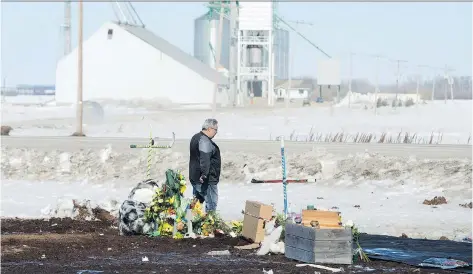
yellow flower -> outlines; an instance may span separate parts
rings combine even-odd
[[[169,204],[173,204],[175,200],[175,198],[173,195],[172,197],[168,199],[168,202]]]
[[[179,233],[175,233],[177,234],[172,238],[177,239],[183,239],[184,238],[183,234],[178,232]]]
[[[193,213],[198,215],[199,216],[203,216],[203,211],[202,206],[200,202],[196,202],[192,211],[193,211]]]
[[[186,185],[182,185],[180,188],[180,193],[183,194],[186,190]]]
[[[231,223],[231,225],[235,227],[242,226],[242,222],[241,221],[233,220]]]
[[[172,226],[168,223],[164,223],[162,229],[164,232],[171,232],[173,230],[173,226]]]

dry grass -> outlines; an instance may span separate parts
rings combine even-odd
[[[85,137],[87,136],[83,133],[75,132],[70,136],[75,137]]]
[[[389,134],[385,132],[380,134],[359,132],[355,134],[350,134],[343,132],[329,133],[327,134],[314,132],[312,127],[308,135],[303,137],[297,136],[295,130],[290,134],[289,139],[290,141],[321,142],[355,143],[379,143],[402,144],[425,144],[434,145],[441,144],[443,139],[443,132],[433,132],[428,136],[420,136],[416,133],[402,132],[395,134]],[[471,140],[471,134],[466,143],[466,144],[470,144]],[[270,135],[271,141],[273,139]]]

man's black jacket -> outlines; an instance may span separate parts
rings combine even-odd
[[[205,182],[212,184],[218,184],[221,170],[221,159],[219,147],[208,137],[202,132],[199,132],[193,136],[190,142],[190,149],[189,172],[189,180],[193,183],[199,183],[200,177],[203,176]]]

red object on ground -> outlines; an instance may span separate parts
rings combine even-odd
[[[315,183],[316,181],[316,179],[311,180],[305,179],[287,179],[286,182],[289,183]],[[252,178],[251,183],[282,183],[283,181],[282,179],[270,180],[261,180],[253,179]]]

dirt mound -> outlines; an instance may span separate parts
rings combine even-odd
[[[81,273],[99,271],[106,273],[203,273],[207,274],[214,273],[261,273],[265,270],[271,270],[275,273],[313,273],[315,269],[308,267],[295,267],[297,262],[289,260],[282,255],[256,256],[252,250],[239,250],[233,247],[244,244],[242,239],[235,238],[191,239],[174,240],[170,238],[152,238],[141,236],[119,236],[118,231],[105,222],[97,221],[91,222],[67,219],[35,220],[1,219],[2,233],[1,241],[2,249],[1,273]],[[359,263],[349,266],[342,266],[349,273],[431,273],[433,270],[426,270],[397,263],[381,261],[373,261],[367,264]],[[231,255],[225,256],[209,256],[206,252],[229,250]],[[448,273],[450,272],[435,269],[435,273]],[[333,273],[325,270],[316,270],[321,273]],[[326,265],[334,268],[340,266]],[[148,261],[141,260],[146,256]]]
[[[387,157],[374,154],[365,153],[343,157],[338,157],[328,154],[322,154],[315,151],[310,151],[303,153],[288,153],[286,163],[288,178],[325,179],[346,180],[356,182],[363,182],[367,180],[391,180],[401,183],[412,179],[433,188],[443,188],[448,189],[453,183],[465,188],[457,190],[460,195],[471,188],[471,160],[425,160],[403,157]],[[38,181],[84,181],[101,183],[115,180],[136,182],[137,176],[146,175],[147,165],[147,151],[143,150],[117,151],[110,146],[99,149],[86,149],[79,151],[48,150],[32,149],[19,149],[2,146],[2,160],[1,167],[3,179],[12,179]],[[221,182],[249,182],[252,178],[263,179],[275,179],[280,177],[281,171],[281,159],[277,153],[273,153],[266,156],[259,155],[249,152],[231,153],[223,152]],[[175,152],[171,151],[156,151],[152,164],[152,176],[160,176],[169,168],[181,170],[184,174],[188,174],[188,156],[182,153]]]
[[[61,218],[39,219],[30,219],[28,220],[16,218],[11,218],[7,219],[1,219],[1,235],[16,234],[24,234],[47,233],[63,234],[78,233],[93,233],[118,234],[117,228],[112,226],[113,222],[96,221],[74,220],[70,218]]]

